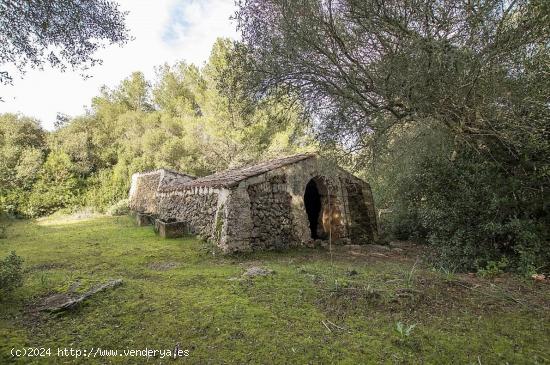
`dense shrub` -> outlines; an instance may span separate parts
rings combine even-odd
[[[492,261],[500,261],[503,256],[510,258],[512,268],[527,274],[541,269],[550,263],[547,226],[537,210],[537,201],[521,195],[521,191],[513,176],[508,176],[491,162],[475,160],[475,156],[466,156],[453,161],[443,162],[430,161],[422,165],[425,173],[419,175],[418,188],[424,192],[426,197],[418,207],[420,225],[428,232],[427,236],[428,242],[438,249],[439,259],[443,264],[463,269],[486,268]]]
[[[107,210],[107,214],[114,216],[119,216],[128,214],[130,212],[129,205],[129,200],[127,199],[122,199],[108,208]]]
[[[15,114],[2,114],[0,118],[0,211],[10,215],[21,215],[22,208],[27,200],[33,185],[37,178],[38,173],[43,163],[46,149],[46,133],[40,126],[38,121]]]
[[[396,197],[407,203],[395,204],[393,232],[401,238],[422,238],[436,248],[435,260],[441,265],[455,269],[469,269],[483,268],[492,261],[498,261],[503,255],[511,258],[512,267],[526,274],[543,268],[549,261],[548,229],[543,220],[538,219],[532,202],[521,201],[512,189],[514,185],[513,178],[501,176],[492,164],[471,160],[459,161],[428,160],[418,166],[419,171],[408,179],[400,181],[403,186],[402,194]],[[412,194],[422,196],[416,200]]]
[[[7,295],[15,289],[21,286],[23,282],[23,277],[22,268],[23,260],[19,255],[18,257],[14,251],[10,252],[12,253],[0,261],[0,298],[1,298]]]
[[[24,213],[31,217],[41,216],[50,214],[62,208],[77,205],[79,197],[80,182],[73,172],[73,167],[68,155],[66,153],[56,151],[49,154],[39,173],[38,179],[34,185],[32,191],[25,203]]]
[[[92,206],[104,211],[128,195],[130,176],[126,173],[120,173],[121,169],[119,165],[113,170],[102,170],[88,179],[88,186],[84,197],[86,206]]]
[[[529,162],[513,160],[505,164],[491,159],[478,149],[459,143],[445,136],[445,132],[429,126],[425,128],[403,129],[392,136],[392,143],[380,152],[375,165],[369,170],[378,207],[389,209],[390,213],[385,214],[383,225],[395,238],[419,240],[431,244],[435,249],[431,258],[436,265],[455,270],[491,270],[494,262],[508,261],[504,270],[513,270],[526,274],[550,269],[549,216],[544,196],[544,178],[529,170],[529,163],[536,160],[536,156],[528,156]],[[491,146],[493,154],[499,152],[498,146]]]

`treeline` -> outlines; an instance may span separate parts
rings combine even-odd
[[[91,207],[103,211],[127,196],[131,173],[164,167],[200,176],[230,167],[278,156],[306,150],[313,145],[301,120],[301,111],[298,105],[283,101],[265,100],[258,102],[244,96],[239,87],[242,69],[230,67],[228,61],[235,47],[230,41],[219,39],[214,46],[209,61],[202,68],[184,63],[159,67],[155,80],[149,83],[140,72],[135,72],[113,89],[104,88],[92,101],[91,108],[85,115],[70,119],[59,115],[54,132],[44,131],[37,121],[20,115],[6,114],[0,116],[0,210],[6,214],[22,217],[43,216],[64,208]]]

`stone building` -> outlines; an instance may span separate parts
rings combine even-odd
[[[184,183],[195,179],[194,176],[165,169],[160,169],[154,171],[132,174],[131,185],[129,195],[129,207],[134,211],[151,215],[158,215],[157,204],[157,191],[164,189],[179,183]]]
[[[328,165],[315,154],[299,154],[245,167],[228,170],[205,177],[194,179],[190,175],[180,174],[168,183],[162,183],[168,171],[133,175],[130,196],[131,208],[137,211],[152,213],[162,220],[175,220],[185,222],[191,231],[215,242],[224,252],[245,251],[265,249],[279,249],[306,244],[314,240],[326,240],[330,238],[336,243],[349,243],[360,244],[377,240],[376,216],[371,190],[367,183],[338,167]]]

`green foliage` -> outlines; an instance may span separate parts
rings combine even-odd
[[[506,257],[502,257],[499,261],[488,261],[486,267],[482,268],[478,268],[477,272],[481,277],[490,278],[497,276],[503,273],[507,269],[509,262]]]
[[[416,351],[420,351],[420,342],[417,338],[413,338],[412,334],[417,324],[407,325],[400,321],[398,321],[395,326],[395,331],[397,334],[396,344],[400,346],[407,347],[415,350]]]
[[[550,139],[548,135],[550,78],[548,73],[550,29],[547,2],[536,0],[514,2],[493,0],[476,3],[445,1],[399,1],[391,2],[346,0],[294,2],[279,0],[252,0],[240,2],[236,17],[243,34],[243,51],[235,63],[251,70],[247,84],[251,93],[261,98],[275,94],[296,95],[316,122],[314,127],[324,145],[345,155],[343,160],[373,183],[378,208],[384,209],[382,226],[398,237],[424,240],[436,247],[438,264],[461,270],[482,267],[504,255],[510,259],[510,268],[526,273],[536,268],[550,269],[550,244],[549,171]]]
[[[129,214],[130,211],[129,206],[129,200],[127,199],[122,199],[108,208],[106,213],[112,216],[119,216]]]
[[[28,198],[33,185],[37,178],[47,150],[46,143],[46,132],[41,128],[36,120],[13,114],[2,114],[0,118],[0,211],[11,215],[20,214],[23,206]]]
[[[0,298],[2,298],[23,284],[23,274],[22,265],[24,260],[20,257],[16,255],[15,251],[12,251],[9,255],[0,261]]]
[[[450,270],[472,270],[485,267],[489,261],[497,261],[504,255],[511,261],[506,270],[515,270],[525,274],[546,267],[550,261],[548,246],[548,217],[544,203],[544,182],[541,174],[510,166],[493,159],[500,150],[496,144],[482,144],[476,149],[454,137],[448,130],[428,122],[425,126],[405,125],[394,129],[384,138],[376,139],[375,158],[367,171],[367,176],[372,177],[373,189],[378,207],[389,211],[382,215],[382,226],[396,238],[422,240],[432,245],[435,251],[431,257],[436,267],[444,267]],[[535,164],[537,153],[543,153],[539,146],[524,150],[533,156],[528,158]],[[510,175],[511,168],[515,173]]]
[[[62,208],[75,205],[79,202],[79,193],[80,183],[72,169],[73,166],[68,155],[65,152],[55,151],[49,154],[38,175],[38,178],[24,206],[24,213],[32,217],[50,214]]]
[[[68,155],[71,161],[73,171],[79,176],[88,176],[98,169],[102,162],[99,155],[105,150],[97,149],[97,141],[93,141],[99,133],[94,128],[89,117],[78,117],[73,120],[69,120],[58,130],[53,133],[49,134],[48,142],[49,146],[52,150],[62,151]]]
[[[471,269],[477,266],[482,266],[504,255],[509,257],[512,262],[511,267],[523,272],[528,270],[528,266],[544,266],[550,262],[548,251],[548,229],[544,222],[546,218],[540,217],[538,197],[533,199],[517,186],[522,183],[516,177],[508,176],[495,164],[479,159],[475,156],[462,155],[453,161],[426,164],[424,173],[417,183],[426,199],[418,205],[419,222],[428,233],[427,238],[429,242],[439,249],[439,259],[464,269]]]
[[[130,39],[125,23],[126,13],[120,10],[118,4],[112,2],[92,0],[86,1],[69,0],[64,2],[63,6],[58,6],[53,0],[34,2],[31,6],[22,6],[18,1],[5,1],[0,4],[0,11],[3,15],[0,19],[0,64],[2,68],[0,72],[0,83],[10,83],[13,77],[4,68],[8,64],[22,73],[29,67],[40,68],[46,65],[64,70],[70,67],[85,70],[101,61],[93,56],[98,49],[102,48],[107,44],[124,44]]]
[[[118,164],[112,169],[104,169],[93,175],[87,180],[87,189],[84,196],[85,205],[91,206],[101,209],[105,209],[127,197],[130,183],[130,177],[128,174],[127,167],[123,164]]]

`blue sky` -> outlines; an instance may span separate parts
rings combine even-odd
[[[182,60],[200,65],[207,60],[212,45],[217,37],[239,38],[234,24],[230,19],[236,10],[233,0],[119,0],[121,8],[128,11],[127,24],[135,40],[122,47],[112,46],[100,51],[97,55],[103,60],[103,64],[95,67],[88,72],[91,78],[84,80],[78,72],[67,71],[63,73],[49,68],[42,70],[29,70],[22,79],[14,78],[14,86],[0,86],[0,92],[5,102],[0,103],[0,113],[15,112],[34,117],[40,120],[45,128],[51,129],[57,113],[59,112],[74,116],[84,113],[93,96],[97,95],[102,85],[115,86],[133,71],[142,71],[149,79],[153,78],[155,66]]]

